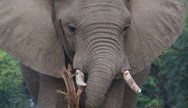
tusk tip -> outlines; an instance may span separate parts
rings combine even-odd
[[[86,86],[88,84],[85,83],[81,83],[83,84],[79,84],[79,86]]]
[[[76,84],[80,87],[84,87],[88,84],[83,83],[81,84]]]
[[[141,93],[142,90],[140,88],[137,92],[137,93]]]

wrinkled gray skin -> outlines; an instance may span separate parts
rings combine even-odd
[[[0,0],[0,48],[4,49],[23,63],[22,67],[24,79],[33,97],[35,103],[35,107],[40,108],[66,108],[66,102],[65,97],[61,94],[57,94],[55,90],[60,90],[65,91],[65,86],[59,73],[60,69],[65,68],[64,64],[72,63],[74,69],[78,69],[85,73],[87,86],[86,85],[85,91],[81,98],[81,108],[134,108],[136,101],[136,95],[127,85],[120,75],[122,71],[129,69],[132,75],[139,86],[143,84],[145,78],[149,70],[149,66],[154,59],[160,54],[163,49],[169,47],[177,38],[182,33],[185,7],[185,0],[55,0],[55,7],[51,4],[53,0]]]

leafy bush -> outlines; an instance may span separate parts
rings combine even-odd
[[[0,51],[0,108],[29,108],[29,96],[25,89],[25,87],[22,81],[22,77],[19,66],[15,59],[14,59],[6,53],[2,51]]]
[[[165,105],[163,104],[164,102],[163,97],[160,96],[161,92],[161,85],[159,79],[158,81],[158,76],[159,70],[157,66],[153,64],[151,68],[151,71],[145,82],[144,86],[143,84],[141,95],[140,93],[139,96],[137,104],[137,108],[161,108]]]

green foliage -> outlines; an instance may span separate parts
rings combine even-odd
[[[142,92],[143,93],[139,94],[139,96],[137,104],[137,108],[161,108],[165,105],[164,104],[163,105],[164,101],[161,97],[160,95],[161,93],[160,86],[160,82],[157,77],[158,72],[159,72],[158,68],[154,65],[152,65],[152,71],[145,82],[144,86],[142,88]]]
[[[188,65],[188,31],[185,30],[185,31],[182,36],[182,37],[177,40],[176,44],[173,45],[173,46],[165,55],[161,56],[161,59],[163,59],[164,65],[165,68],[161,70],[161,76],[164,76],[165,74],[165,78],[166,80],[164,86],[166,91],[167,91],[168,100],[166,100],[166,103],[170,105],[168,106],[177,106],[177,108],[187,108],[188,104]]]
[[[11,57],[6,53],[2,51],[0,51],[0,108],[30,108],[28,107],[29,103],[29,97],[27,93],[26,95],[26,91],[24,86],[22,82],[22,77],[19,66],[15,59],[14,59]]]
[[[169,74],[173,74],[179,72],[177,71],[172,72],[167,70],[173,68],[170,66],[165,66],[171,64],[169,61],[168,63],[164,62],[168,59],[169,59],[169,55],[166,53],[172,53],[174,51],[171,49],[169,49],[165,51],[163,55],[162,55],[154,61],[153,65],[152,63],[151,71],[142,89],[143,89],[143,91],[141,95],[139,95],[138,105],[138,108],[174,108],[175,107],[177,102],[176,102],[173,104],[170,103],[171,97],[172,99],[174,95],[175,96],[179,95],[177,92],[175,95],[173,91],[175,88],[174,84],[167,83],[170,81],[174,80],[175,76],[169,79]],[[177,68],[177,65],[172,66],[174,67]],[[168,94],[171,92],[173,94]],[[183,108],[181,107],[176,107],[179,108]],[[140,99],[144,98],[143,99],[143,100]],[[145,107],[146,106],[148,107]]]

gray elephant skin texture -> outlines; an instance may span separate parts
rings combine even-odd
[[[0,0],[0,48],[6,51],[20,61],[23,75],[28,88],[32,95],[36,108],[66,108],[67,104],[65,97],[62,95],[57,93],[56,90],[66,91],[63,80],[59,72],[68,64],[72,65],[74,69],[78,69],[84,73],[87,85],[85,91],[81,97],[81,108],[134,108],[136,101],[136,95],[129,87],[122,78],[121,72],[125,70],[129,70],[134,79],[139,86],[142,85],[148,73],[151,62],[158,56],[159,56],[162,50],[171,46],[182,33],[185,13],[186,0]]]

